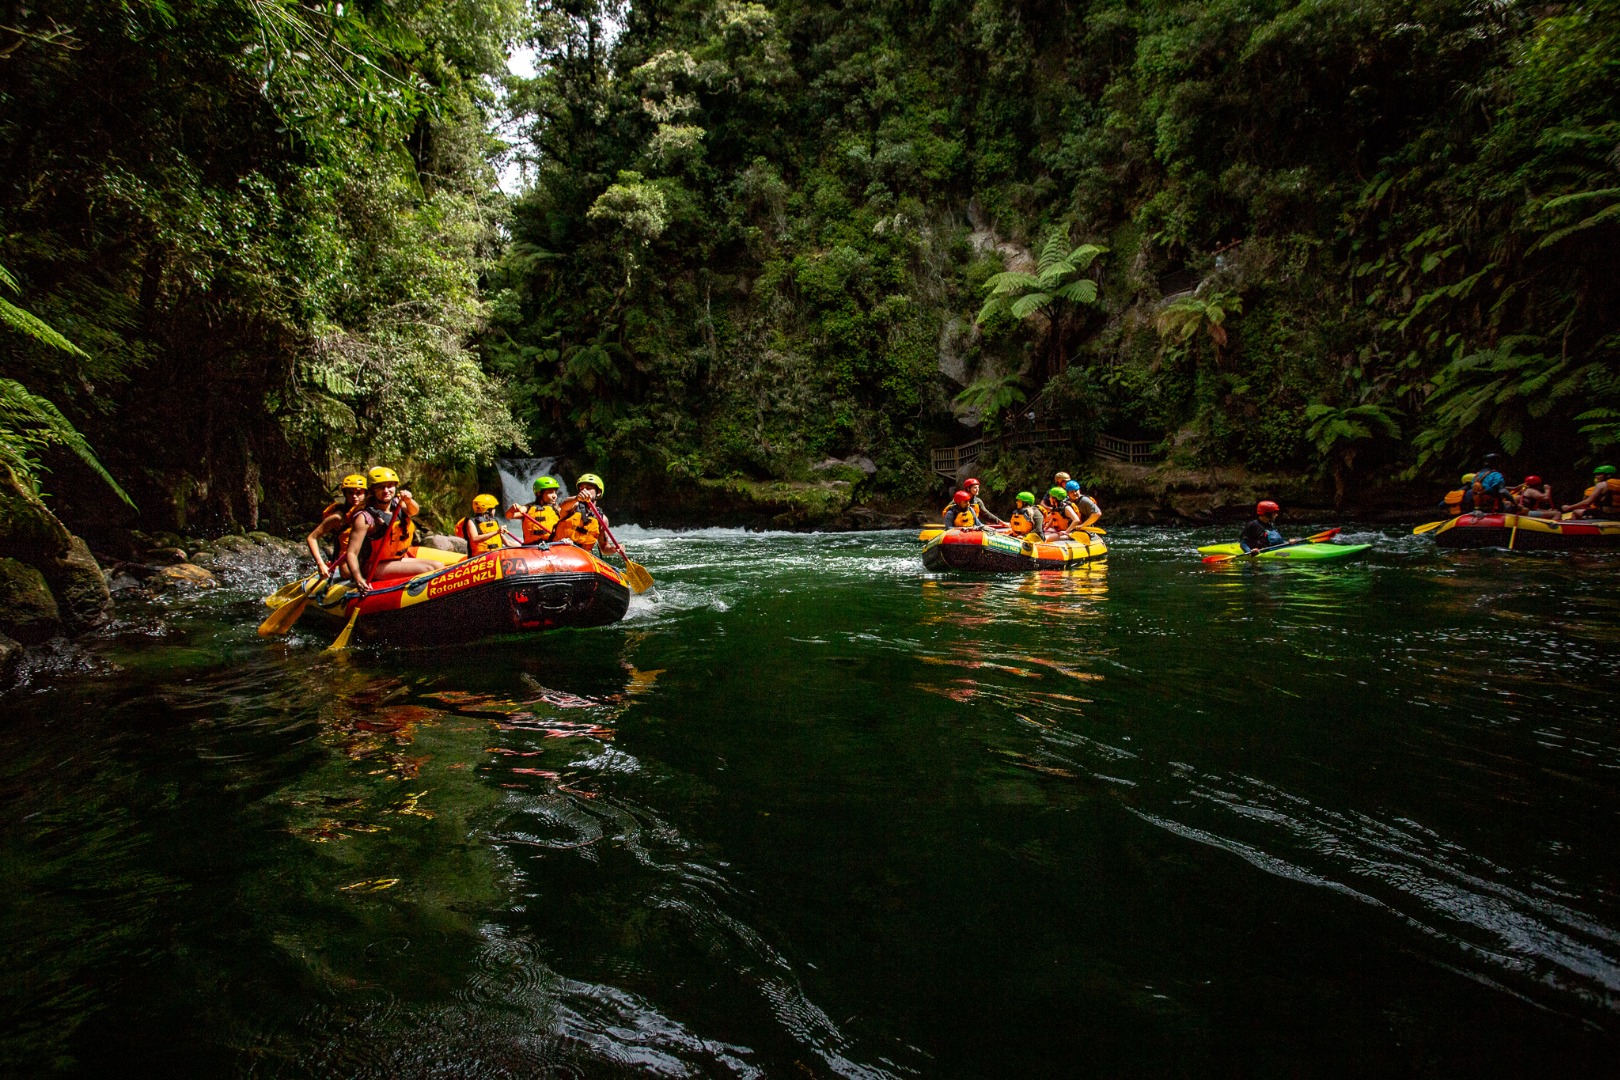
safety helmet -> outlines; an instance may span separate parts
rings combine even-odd
[[[544,475],[535,479],[533,483],[533,489],[537,493],[547,490],[560,490],[560,483],[554,476]]]
[[[592,473],[588,473],[580,476],[576,481],[575,487],[576,491],[580,486],[589,484],[595,487],[599,493],[605,493],[605,486],[600,477]]]
[[[1021,504],[1026,503],[1033,504],[1036,500],[1034,495],[1027,491],[1021,491],[1016,496],[1016,502]]]
[[[1266,514],[1273,514],[1281,512],[1279,504],[1271,500],[1262,500],[1257,504],[1256,511],[1257,516],[1262,516]]]
[[[367,475],[368,484],[372,487],[384,484],[400,484],[400,476],[392,468],[378,466],[370,469]]]
[[[1061,485],[1067,483],[1071,477],[1067,472],[1057,472],[1054,477],[1055,484]]]
[[[1535,475],[1525,476],[1524,485],[1531,487],[1539,487],[1542,482],[1542,477]]]
[[[1504,460],[1501,454],[1492,452],[1484,455],[1483,462],[1488,465],[1498,465]]]
[[[340,485],[340,489],[345,491],[352,490],[364,491],[368,488],[366,475],[356,473],[347,475],[343,478]]]
[[[1476,479],[1478,474],[1471,472],[1464,474],[1461,478],[1461,483],[1465,485],[1471,485]]]
[[[963,488],[965,489],[971,486],[979,485],[980,481],[974,477],[969,477],[963,483]]]
[[[1066,498],[1066,492],[1064,488],[1058,486],[1054,486],[1048,491],[1049,496],[1055,499],[1061,499]]]
[[[1613,476],[1616,472],[1615,467],[1611,465],[1602,465],[1594,468],[1594,475]]]
[[[1079,493],[1081,489],[1080,485],[1077,481],[1071,480],[1064,485],[1065,491],[1072,493]]]
[[[966,505],[971,502],[971,496],[967,491],[959,490],[954,493],[953,498],[956,504]]]
[[[472,499],[472,507],[475,512],[480,513],[485,513],[494,510],[499,504],[498,500],[493,496],[486,494],[481,494]]]

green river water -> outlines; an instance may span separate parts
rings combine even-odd
[[[256,638],[257,598],[285,576],[286,564],[236,574],[220,589],[122,605],[113,629],[32,663],[0,713],[0,1073],[265,1077],[1334,1075],[1607,1072],[1620,1048],[1620,741],[1613,708],[1620,628],[1619,557],[1436,552],[1426,539],[1350,528],[1341,539],[1379,544],[1363,561],[1203,567],[1191,550],[1218,533],[1118,528],[1108,564],[1067,575],[968,578],[925,574],[914,533],[805,535],[625,530],[621,538],[659,581],[619,626],[433,652],[362,648],[341,659],[322,654],[332,628],[309,617],[286,643]]]

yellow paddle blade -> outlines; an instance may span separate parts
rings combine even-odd
[[[651,588],[654,583],[653,579],[644,566],[631,560],[626,557],[626,578],[630,586],[635,593],[640,594]]]
[[[1426,523],[1414,528],[1413,535],[1422,535],[1435,530],[1441,527],[1447,523],[1446,521],[1435,521],[1437,522]]]
[[[271,613],[259,626],[257,631],[260,636],[271,636],[285,634],[290,630],[302,614],[308,603],[307,594],[289,601]]]
[[[356,603],[348,621],[335,640],[325,651],[330,652],[340,652],[346,649],[360,613],[360,604]]]

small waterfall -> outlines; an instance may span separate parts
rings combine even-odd
[[[533,483],[539,476],[554,475],[553,470],[556,461],[556,457],[539,457],[535,458],[504,458],[495,460],[501,483],[501,491],[504,506],[531,503],[534,498]],[[570,491],[561,477],[557,476],[561,488],[560,497],[567,497]]]

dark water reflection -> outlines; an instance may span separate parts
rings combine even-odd
[[[256,584],[126,612],[112,635],[61,653],[8,696],[0,737],[0,941],[12,973],[0,990],[0,1059],[14,1072],[299,1076],[893,1076],[1521,1071],[1612,1061],[1620,986],[1616,737],[1609,691],[1620,623],[1611,559],[1476,553],[1441,558],[1420,540],[1387,536],[1372,559],[1344,565],[1202,566],[1190,550],[1210,535],[1117,529],[1109,565],[1017,579],[929,577],[909,536],[626,535],[660,582],[617,628],[433,653],[362,650],[336,661],[319,652],[330,630],[311,624],[281,646],[254,637]]]

